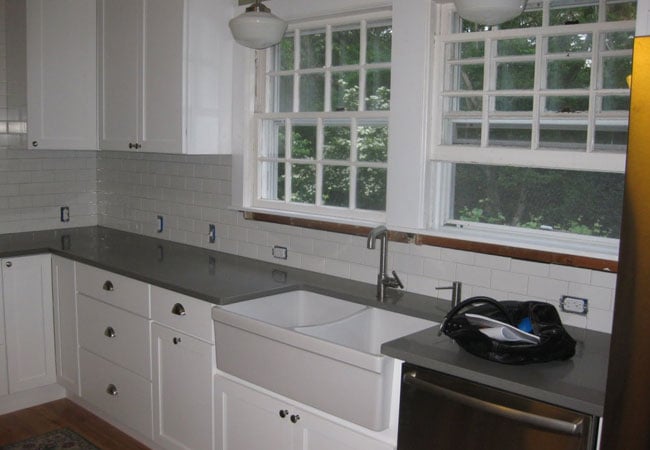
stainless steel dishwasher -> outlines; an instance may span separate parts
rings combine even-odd
[[[401,397],[398,436],[398,450],[594,450],[596,441],[597,421],[595,417],[545,403],[406,363],[402,370]]]

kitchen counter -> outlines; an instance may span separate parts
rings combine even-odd
[[[101,227],[78,228],[0,235],[0,258],[49,252],[220,305],[301,288],[324,293],[362,304],[440,322],[449,307],[449,302],[418,294],[392,291],[393,296],[380,304],[375,298],[375,285],[339,278],[205,249]],[[569,332],[578,342],[576,355],[568,361],[520,366],[508,366],[483,360],[465,352],[445,336],[437,336],[437,326],[382,345],[382,352],[391,357],[529,397],[599,416],[603,414],[609,347],[609,334],[569,327]]]
[[[519,366],[507,365],[481,359],[463,350],[445,335],[438,336],[439,327],[435,327],[383,344],[382,353],[420,366],[528,397],[597,416],[602,417],[607,376],[610,335],[603,333],[572,327],[566,327],[573,338],[577,341],[576,354],[569,360]]]
[[[48,252],[181,293],[219,305],[223,305],[249,299],[303,288],[332,295],[350,301],[439,322],[444,316],[448,302],[421,295],[399,291],[391,291],[385,302],[380,303],[375,299],[376,285],[316,273],[206,249],[102,227],[84,227],[79,228],[0,235],[0,258]]]

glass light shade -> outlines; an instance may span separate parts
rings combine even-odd
[[[234,38],[238,43],[244,46],[255,49],[263,49],[277,44],[282,38],[287,28],[287,23],[269,12],[261,11],[248,11],[230,20],[229,25]]]
[[[518,16],[523,12],[528,0],[484,0],[480,1],[474,0],[454,0],[457,12],[463,19],[483,25],[496,25],[505,22]]]

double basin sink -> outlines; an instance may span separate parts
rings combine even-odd
[[[308,405],[373,430],[382,430],[388,427],[395,361],[379,352],[382,343],[434,326],[434,322],[356,303],[305,290],[296,290],[214,308],[212,315],[215,322],[217,365],[220,370]]]

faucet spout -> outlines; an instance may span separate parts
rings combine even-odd
[[[376,245],[375,243],[378,238],[382,237],[387,235],[387,229],[383,224],[372,229],[369,233],[367,240],[367,249],[375,249]]]
[[[403,289],[404,287],[396,272],[392,271],[393,277],[389,276],[387,272],[388,238],[388,230],[383,224],[372,229],[369,233],[367,243],[367,249],[376,249],[376,240],[380,239],[380,253],[379,272],[377,278],[377,296],[378,300],[383,302],[385,298],[386,287],[396,288],[398,287]]]

